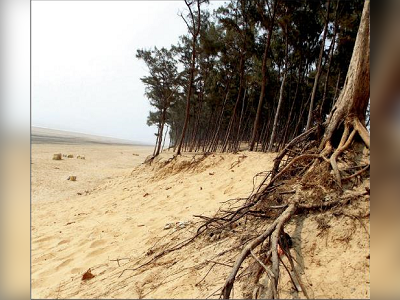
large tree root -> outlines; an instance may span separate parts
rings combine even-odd
[[[369,135],[365,128],[357,118],[353,118],[345,123],[344,130],[338,147],[334,149],[330,140],[327,141],[324,148],[318,153],[304,153],[304,150],[308,150],[306,145],[300,152],[292,150],[301,143],[306,143],[316,129],[314,128],[304,133],[286,146],[276,158],[269,183],[265,185],[262,189],[259,188],[251,200],[247,202],[247,205],[240,208],[241,212],[241,216],[252,213],[249,207],[254,207],[260,199],[263,199],[262,195],[268,194],[267,190],[270,189],[283,178],[285,174],[292,172],[295,165],[305,160],[312,159],[313,163],[308,165],[306,173],[314,172],[321,159],[331,164],[333,175],[340,188],[342,188],[342,180],[337,162],[338,158],[351,146],[357,132],[369,149],[370,144]],[[276,218],[274,222],[264,232],[245,247],[238,257],[231,272],[225,282],[220,297],[227,299],[229,298],[239,269],[246,258],[250,255],[254,255],[252,251],[266,239],[270,237],[271,272],[264,271],[270,275],[269,286],[260,296],[264,298],[278,298],[278,293],[277,289],[279,276],[279,256],[277,252],[279,237],[282,229],[284,225],[296,212],[300,213],[316,210],[318,211],[331,208],[338,205],[349,203],[350,198],[341,199],[317,204],[308,203],[304,204],[293,203],[291,204],[278,205],[277,208],[285,208],[284,212]],[[352,175],[345,177],[344,180],[348,180],[357,176],[369,168],[369,163],[366,167]],[[295,271],[294,265],[288,250],[286,253],[294,273]],[[285,156],[289,156],[284,166],[279,166]],[[308,295],[303,285],[301,288],[307,299]],[[302,285],[300,278],[297,273],[296,277],[299,284]],[[265,271],[265,263],[259,261],[255,258],[262,266]],[[296,154],[291,160],[290,158],[291,152]],[[288,273],[294,284],[295,284],[292,274]],[[272,209],[276,207],[271,206],[267,209]]]
[[[334,151],[329,160],[337,183],[340,188],[342,188],[342,180],[339,169],[337,164],[337,160],[340,155],[349,148],[354,139],[356,133],[358,133],[361,138],[366,146],[370,149],[370,140],[368,132],[365,128],[361,123],[357,117],[352,117],[346,120],[344,130],[339,144],[336,150]],[[330,141],[328,141],[326,147],[331,147]],[[345,178],[348,179],[353,178],[353,176],[349,176]],[[350,134],[350,129],[352,125],[353,128]]]
[[[366,146],[370,149],[370,136],[367,130],[363,124],[362,124],[358,118],[354,118],[353,123],[354,128],[356,129]]]
[[[330,163],[332,167],[334,175],[338,185],[342,188],[341,178],[338,166],[337,165],[337,160],[338,156],[346,150],[350,145],[355,135],[356,131],[355,129],[349,134],[349,126],[350,125],[346,124],[345,129],[338,147],[334,152],[330,158]]]
[[[245,259],[251,252],[254,248],[261,244],[264,240],[273,234],[272,241],[272,262],[273,284],[272,288],[276,290],[279,274],[279,264],[277,250],[277,245],[280,232],[284,224],[295,212],[297,207],[296,204],[290,204],[282,214],[273,223],[265,232],[255,239],[243,249],[243,250],[236,261],[233,268],[224,285],[221,295],[224,299],[229,299],[232,288],[238,271],[241,265]],[[276,295],[276,291],[274,294]]]

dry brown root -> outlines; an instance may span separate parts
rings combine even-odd
[[[275,284],[271,287],[276,289],[279,271],[279,266],[278,255],[276,251],[277,241],[279,233],[283,226],[291,217],[295,213],[297,208],[297,204],[290,204],[286,209],[271,225],[266,231],[254,240],[244,248],[235,263],[230,274],[227,279],[225,283],[221,293],[221,297],[225,299],[229,299],[232,288],[237,274],[241,265],[246,258],[251,252],[254,248],[261,244],[265,239],[275,232],[274,238],[276,238],[272,240],[272,261],[273,265],[272,272],[275,278],[274,283]],[[275,249],[274,246],[274,242],[275,244]]]
[[[301,160],[312,158],[316,159],[320,159],[324,158],[320,155],[318,154],[304,154],[299,156],[298,156],[293,159],[277,174],[271,179],[271,183],[273,182],[281,176],[291,168],[293,164]]]
[[[358,133],[367,147],[370,148],[370,139],[369,134],[365,127],[361,123],[358,118],[352,118],[351,120],[346,122],[344,130],[339,145],[335,151],[334,151],[329,160],[335,177],[336,181],[340,188],[342,188],[342,180],[339,169],[337,164],[337,160],[340,154],[341,154],[348,149],[354,139],[356,133]],[[350,130],[350,125],[354,129],[349,134]],[[348,179],[352,178],[354,176],[350,176],[345,178]],[[328,141],[327,144],[331,142]],[[355,175],[356,176],[359,174]]]
[[[342,181],[345,181],[353,178],[356,177],[366,171],[370,168],[370,164],[367,165],[359,171],[353,174],[343,178],[342,177]]]
[[[279,277],[279,257],[277,253],[278,238],[284,223],[296,212],[297,208],[302,211],[306,211],[316,209],[321,209],[325,204],[321,205],[302,205],[298,206],[294,204],[288,204],[286,209],[265,232],[245,247],[237,259],[233,268],[224,285],[221,293],[221,297],[228,299],[230,295],[237,273],[241,265],[248,255],[252,254],[252,250],[256,247],[268,237],[271,237],[271,259],[273,276],[271,276],[270,284],[266,291],[262,296],[266,298],[278,298],[277,286]],[[263,189],[258,191],[258,194],[265,193],[266,189],[271,187],[279,179],[286,173],[291,170],[296,163],[302,160],[310,159],[314,159],[314,162],[310,168],[308,168],[308,172],[312,172],[314,168],[312,166],[317,165],[319,160],[323,159],[331,164],[336,181],[341,188],[342,181],[337,163],[337,160],[341,154],[349,148],[354,139],[356,133],[359,133],[365,143],[369,148],[369,137],[361,136],[366,130],[358,120],[353,122],[346,122],[339,146],[334,151],[330,139],[326,144],[324,149],[318,154],[307,153],[296,156],[286,163],[286,165],[279,171],[279,166],[280,162],[287,152],[288,148],[284,149],[275,162],[273,175],[268,185]],[[345,202],[343,199],[339,201],[333,201],[327,204],[326,202],[326,209]],[[363,172],[368,168],[365,168],[355,174],[354,177]],[[303,289],[306,297],[308,298],[307,292]],[[292,268],[295,266],[291,262]],[[351,179],[353,176],[349,176]]]
[[[362,139],[366,146],[370,149],[370,136],[367,130],[363,124],[362,124],[358,118],[354,118],[353,123],[354,128],[355,128]]]
[[[348,135],[348,130],[349,129],[345,130],[338,148],[335,151],[330,158],[330,162],[333,170],[334,175],[338,185],[342,188],[341,178],[339,169],[337,165],[337,159],[339,155],[349,147],[354,138],[356,131],[354,128],[350,135]],[[342,142],[346,139],[348,139],[344,142]]]
[[[289,249],[283,249],[285,255],[288,259],[295,276],[296,276],[297,283],[300,285],[301,290],[307,299],[311,299],[309,297],[306,289],[302,282],[301,278],[296,269],[294,265],[293,259],[290,253]],[[295,281],[290,272],[288,271],[286,267],[285,267],[296,289],[299,291],[299,290]],[[283,265],[283,260],[282,263]]]
[[[275,177],[278,172],[280,164],[284,156],[290,151],[291,147],[298,144],[303,140],[307,140],[311,134],[312,134],[317,130],[317,126],[316,126],[301,134],[295,138],[285,146],[285,147],[278,155],[275,159],[273,168],[272,173],[272,177]]]

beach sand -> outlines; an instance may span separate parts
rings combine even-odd
[[[236,154],[215,154],[206,157],[185,153],[173,162],[165,165],[173,153],[166,151],[150,165],[141,164],[152,151],[152,147],[112,144],[53,144],[39,143],[32,146],[32,298],[205,298],[222,286],[231,268],[219,265],[202,281],[210,267],[198,269],[190,267],[200,264],[225,247],[222,241],[217,241],[204,248],[199,248],[199,243],[193,243],[183,250],[174,252],[161,259],[155,266],[138,273],[123,269],[136,267],[135,261],[146,259],[149,250],[154,244],[163,242],[179,233],[173,229],[164,229],[167,223],[200,221],[193,215],[213,215],[222,204],[229,199],[248,196],[253,188],[253,176],[272,167],[274,154],[244,152]],[[330,234],[323,238],[316,236],[317,223],[314,217],[289,222],[287,230],[297,241],[301,270],[312,297],[321,298],[334,297],[369,298],[369,291],[369,236],[364,229],[370,226],[344,218],[332,220]],[[288,279],[283,275],[281,282],[283,288],[282,297],[293,297]],[[51,159],[54,153],[73,154],[75,158],[65,158],[59,161]],[[90,268],[95,277],[86,281],[81,281],[82,275]],[[338,240],[346,237],[348,230],[352,230],[353,237],[344,244]],[[193,234],[186,227],[182,232],[183,236]],[[76,181],[66,180],[71,175],[78,176]],[[77,159],[75,155],[85,155],[85,160]],[[237,292],[234,297],[239,298],[244,296]],[[305,297],[300,293],[296,297]]]

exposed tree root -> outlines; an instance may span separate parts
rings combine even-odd
[[[221,294],[224,299],[229,299],[235,278],[240,267],[242,263],[252,250],[263,242],[267,238],[272,234],[275,233],[272,239],[272,258],[273,266],[272,270],[274,287],[276,288],[279,275],[279,266],[275,265],[278,259],[277,248],[277,240],[279,237],[280,230],[282,229],[283,225],[295,212],[297,208],[295,204],[291,204],[281,215],[280,217],[276,219],[270,227],[262,234],[245,247],[237,259],[231,272],[225,283]],[[273,247],[275,242],[275,248]]]
[[[262,214],[262,211],[253,210],[260,200],[265,200],[269,194],[273,194],[270,189],[282,180],[295,169],[298,170],[305,169],[309,172],[315,172],[315,169],[321,160],[329,162],[332,168],[333,175],[338,185],[342,188],[342,180],[337,162],[338,158],[351,146],[357,132],[360,135],[366,146],[369,147],[369,139],[365,135],[365,131],[359,121],[355,121],[346,123],[340,142],[337,148],[334,151],[330,139],[320,153],[303,153],[310,148],[304,147],[300,152],[292,150],[301,143],[306,142],[314,132],[314,128],[300,136],[287,145],[276,158],[270,181],[266,185],[264,180],[260,186],[264,184],[263,188],[258,188],[257,192],[248,199],[247,204],[243,206],[230,214],[237,217],[231,221],[236,221],[242,217],[248,215],[256,216],[256,212]],[[337,200],[319,203],[315,204],[310,202],[300,203],[295,200],[286,204],[263,206],[264,212],[273,209],[285,209],[263,233],[248,244],[241,252],[224,284],[220,297],[227,299],[231,296],[231,292],[239,269],[247,256],[252,255],[270,277],[269,286],[264,288],[262,293],[252,293],[260,297],[267,298],[278,298],[279,263],[280,259],[278,253],[279,238],[284,225],[294,214],[315,211],[323,211],[339,205],[347,205],[353,198],[357,198],[357,194],[349,197],[339,198]],[[253,253],[254,249],[269,237],[270,239],[270,254],[271,270]],[[294,285],[297,280],[306,298],[310,298],[295,268],[290,252],[286,249],[285,253],[290,263],[296,278],[295,280],[293,276],[285,266]],[[364,172],[369,168],[369,164],[354,174],[344,178],[343,180],[349,180],[359,175]],[[312,160],[311,167],[308,163],[305,167],[295,168],[296,165],[310,159]],[[281,195],[297,193],[295,188],[289,191],[277,192]],[[288,159],[282,167],[280,165],[284,157],[289,155]],[[290,159],[290,153],[297,153],[294,157]],[[214,220],[208,220],[209,224]],[[224,220],[223,217],[218,220]]]
[[[354,118],[353,123],[354,128],[356,129],[366,146],[370,149],[370,136],[367,130],[363,124],[362,124],[358,118]]]
[[[310,298],[296,269],[289,249],[281,243],[281,239],[284,235],[283,229],[286,223],[295,215],[324,212],[338,206],[345,206],[355,199],[359,199],[366,193],[344,196],[342,182],[350,181],[369,169],[370,163],[342,169],[342,162],[354,144],[357,133],[365,144],[369,148],[369,134],[357,118],[349,118],[345,123],[339,144],[335,149],[331,140],[326,141],[322,149],[317,149],[318,143],[316,133],[318,125],[293,140],[278,154],[275,160],[273,170],[258,174],[254,177],[263,176],[260,184],[254,185],[253,190],[248,198],[240,198],[225,202],[214,216],[195,215],[202,220],[196,231],[191,237],[173,244],[169,243],[159,246],[157,251],[153,249],[147,254],[151,257],[134,268],[123,270],[120,276],[127,270],[137,271],[153,265],[161,258],[175,251],[182,249],[202,236],[211,236],[219,232],[226,231],[230,232],[230,237],[238,236],[239,245],[230,248],[216,255],[216,257],[230,252],[234,253],[238,248],[242,248],[233,265],[229,262],[221,262],[209,259],[201,264],[201,268],[210,266],[204,276],[198,281],[197,285],[203,284],[208,275],[219,266],[232,268],[223,286],[208,296],[213,297],[220,290],[220,298],[229,299],[232,295],[235,282],[247,274],[253,276],[252,282],[257,287],[251,289],[253,297],[264,298],[279,298],[278,286],[280,273],[279,268],[281,262],[284,266],[296,290],[303,293],[305,297]],[[249,256],[255,260],[256,271],[249,273],[243,264]],[[282,260],[282,254],[288,259],[290,267],[285,265]],[[265,220],[269,220],[270,224],[260,232],[265,225]],[[345,172],[346,176],[342,178],[341,172]],[[325,197],[329,195],[329,200],[321,199]],[[354,174],[349,174],[349,170],[353,170]],[[171,242],[175,240],[171,236]]]
[[[290,253],[289,249],[283,249],[285,255],[288,259],[292,269],[296,277],[296,279],[298,283],[300,286],[301,290],[307,299],[311,299],[310,298],[305,287],[302,282],[301,278],[296,269],[294,265],[293,259]],[[298,290],[297,285],[296,287],[296,282],[294,282],[294,280],[289,270],[285,269],[287,270],[290,276],[293,283],[297,290]]]
[[[342,181],[346,181],[351,179],[360,175],[366,171],[370,168],[370,164],[369,164],[363,168],[359,171],[349,176],[342,178]]]
[[[349,131],[349,127],[347,124],[338,148],[336,149],[330,158],[330,162],[338,185],[342,188],[341,178],[338,166],[337,165],[337,159],[339,155],[349,147],[355,135],[356,131],[355,128],[351,133],[349,137],[348,133]]]

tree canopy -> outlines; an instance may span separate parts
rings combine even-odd
[[[253,151],[276,151],[283,148],[289,141],[310,127],[325,122],[334,105],[344,84],[355,41],[363,7],[364,0],[349,1],[331,0],[327,1],[245,0],[231,0],[211,13],[206,9],[207,1],[185,1],[189,11],[187,16],[181,16],[187,25],[188,33],[180,37],[176,44],[169,49],[138,50],[137,57],[147,63],[149,75],[141,78],[146,87],[146,96],[155,110],[149,114],[148,125],[157,125],[158,131],[155,153],[163,138],[164,127],[169,126],[170,146],[187,151],[236,151],[248,148]],[[182,66],[182,71],[178,72],[177,65]]]

